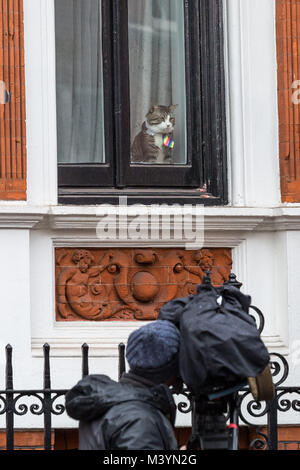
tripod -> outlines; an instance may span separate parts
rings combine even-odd
[[[213,399],[204,395],[193,399],[192,407],[192,434],[187,446],[187,450],[238,450],[239,441],[238,432],[238,420],[237,397],[236,392],[226,396],[218,396]],[[225,414],[229,413],[230,424],[227,426]]]

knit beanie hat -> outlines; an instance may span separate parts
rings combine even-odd
[[[180,335],[179,331],[174,324],[166,320],[158,320],[147,324],[134,331],[129,336],[126,351],[126,356],[131,372],[143,377],[155,383],[162,383],[174,376],[178,376],[179,366],[179,357]]]

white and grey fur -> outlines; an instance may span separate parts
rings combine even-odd
[[[173,113],[176,105],[167,106],[161,105],[153,105],[145,117],[141,130],[134,140],[131,149],[131,154],[132,162],[138,162],[162,164],[167,164],[172,163],[172,149],[164,146],[163,139],[166,133],[172,140],[175,123],[175,118]]]

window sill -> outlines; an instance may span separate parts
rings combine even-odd
[[[95,230],[103,211],[99,212],[99,206],[91,205],[83,205],[85,206],[74,205],[31,206],[27,204],[16,204],[14,205],[2,203],[0,205],[0,228],[27,229],[63,229],[70,230],[74,229],[87,230]],[[205,230],[210,231],[234,232],[261,231],[300,230],[300,205],[291,205],[283,204],[275,207],[242,207],[224,206],[204,207],[203,211],[205,219]],[[169,203],[170,211],[166,205],[162,209],[165,215],[174,215],[176,208]],[[107,213],[109,213],[110,206],[107,206]]]
[[[118,204],[120,197],[127,197],[128,204],[143,204],[147,205],[154,204],[199,204],[207,206],[216,205],[223,205],[227,204],[227,199],[213,196],[199,189],[186,189],[176,188],[175,190],[170,188],[162,188],[157,190],[142,188],[129,188],[123,189],[109,188],[96,190],[92,190],[83,188],[60,188],[58,198],[58,204],[83,205]]]

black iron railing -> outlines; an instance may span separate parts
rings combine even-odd
[[[43,388],[39,389],[25,390],[14,389],[13,380],[13,367],[12,358],[13,348],[9,343],[6,347],[5,390],[0,390],[0,415],[5,415],[6,421],[6,443],[5,450],[13,450],[15,447],[14,441],[15,425],[15,416],[22,416],[28,413],[37,416],[43,416],[44,422],[44,450],[51,450],[52,422],[52,415],[58,416],[65,412],[65,406],[61,403],[56,402],[67,393],[68,389],[51,389],[50,355],[50,345],[46,343],[43,347],[44,368],[43,373]],[[81,347],[82,355],[82,366],[81,375],[83,377],[89,374],[89,356],[88,358],[89,346],[85,343]],[[119,379],[125,370],[125,344],[119,344]],[[20,401],[26,397],[30,398],[35,402],[29,405]]]
[[[52,416],[65,414],[65,404],[58,401],[63,399],[68,389],[51,389],[50,352],[50,347],[47,343],[43,347],[44,360],[43,389],[21,390],[14,389],[13,382],[13,368],[12,357],[13,349],[11,345],[6,345],[6,364],[5,379],[6,385],[5,390],[0,390],[0,415],[6,415],[6,451],[15,449],[14,437],[15,427],[15,416],[23,416],[29,413],[38,416],[43,416],[44,424],[43,428],[44,434],[44,450],[51,450],[52,424]],[[236,407],[239,419],[239,423],[256,428],[257,436],[250,444],[250,449],[261,449],[276,450],[278,446],[278,413],[291,410],[300,412],[300,387],[292,387],[284,386],[284,382],[288,378],[289,368],[287,361],[282,355],[275,353],[271,355],[271,367],[276,390],[276,395],[273,401],[268,403],[255,401],[252,396],[250,390],[246,387],[238,393]],[[192,412],[193,398],[187,388],[182,388],[173,392],[183,397],[177,401],[178,412],[185,413]],[[88,344],[82,344],[82,368],[81,373],[82,377],[89,374],[89,348]],[[119,344],[119,366],[118,372],[119,378],[125,370],[125,344]],[[261,421],[264,418],[266,422],[257,426],[255,422],[258,418]],[[24,402],[25,397],[31,397],[32,404],[28,404]],[[264,433],[260,430],[264,427],[268,430]],[[295,441],[297,447],[300,443]]]
[[[29,412],[37,416],[43,415],[44,421],[44,450],[51,450],[52,415],[59,415],[65,412],[65,405],[55,403],[59,397],[64,397],[68,389],[51,389],[50,359],[50,347],[47,343],[43,346],[44,358],[43,388],[31,390],[20,390],[14,389],[13,382],[12,346],[8,344],[6,347],[6,365],[5,380],[6,386],[5,390],[0,391],[0,415],[5,414],[6,420],[6,450],[12,450],[15,448],[14,443],[14,430],[15,432],[14,419],[15,415],[20,416],[26,415]],[[86,371],[87,355],[85,351],[88,345],[84,345],[83,350],[83,356],[85,360],[83,362],[83,371]],[[19,402],[25,397],[30,397],[35,401],[30,405]]]
[[[240,424],[257,427],[257,436],[250,444],[250,449],[259,449],[278,450],[278,413],[290,411],[300,412],[300,386],[284,386],[289,374],[289,366],[285,357],[275,352],[270,354],[272,375],[275,386],[275,398],[270,402],[255,402],[248,386],[244,388],[235,395],[234,412],[237,416]],[[6,345],[6,355],[5,390],[0,391],[0,415],[6,415],[6,449],[11,450],[15,449],[14,440],[14,415],[22,416],[30,413],[44,417],[44,450],[51,450],[52,422],[52,416],[65,413],[65,404],[57,402],[67,393],[67,389],[51,389],[50,359],[50,347],[47,343],[43,347],[44,361],[43,388],[35,390],[14,390],[13,381],[12,346]],[[177,400],[178,412],[192,414],[191,424],[193,421],[193,397],[190,392],[185,386],[173,390],[174,394],[185,397],[185,401]],[[83,377],[89,374],[89,347],[86,343],[82,345],[82,368],[81,373]],[[256,306],[250,306],[260,334],[262,333],[265,322],[263,314]],[[119,348],[118,377],[120,378],[125,370],[125,345],[120,343]],[[238,282],[235,275],[231,273],[226,283],[240,288],[242,284]],[[26,397],[30,397],[34,402],[30,405],[20,401]],[[206,272],[203,282],[210,283],[210,273]],[[266,426],[267,432],[261,432]],[[266,424],[260,424],[264,419]]]

